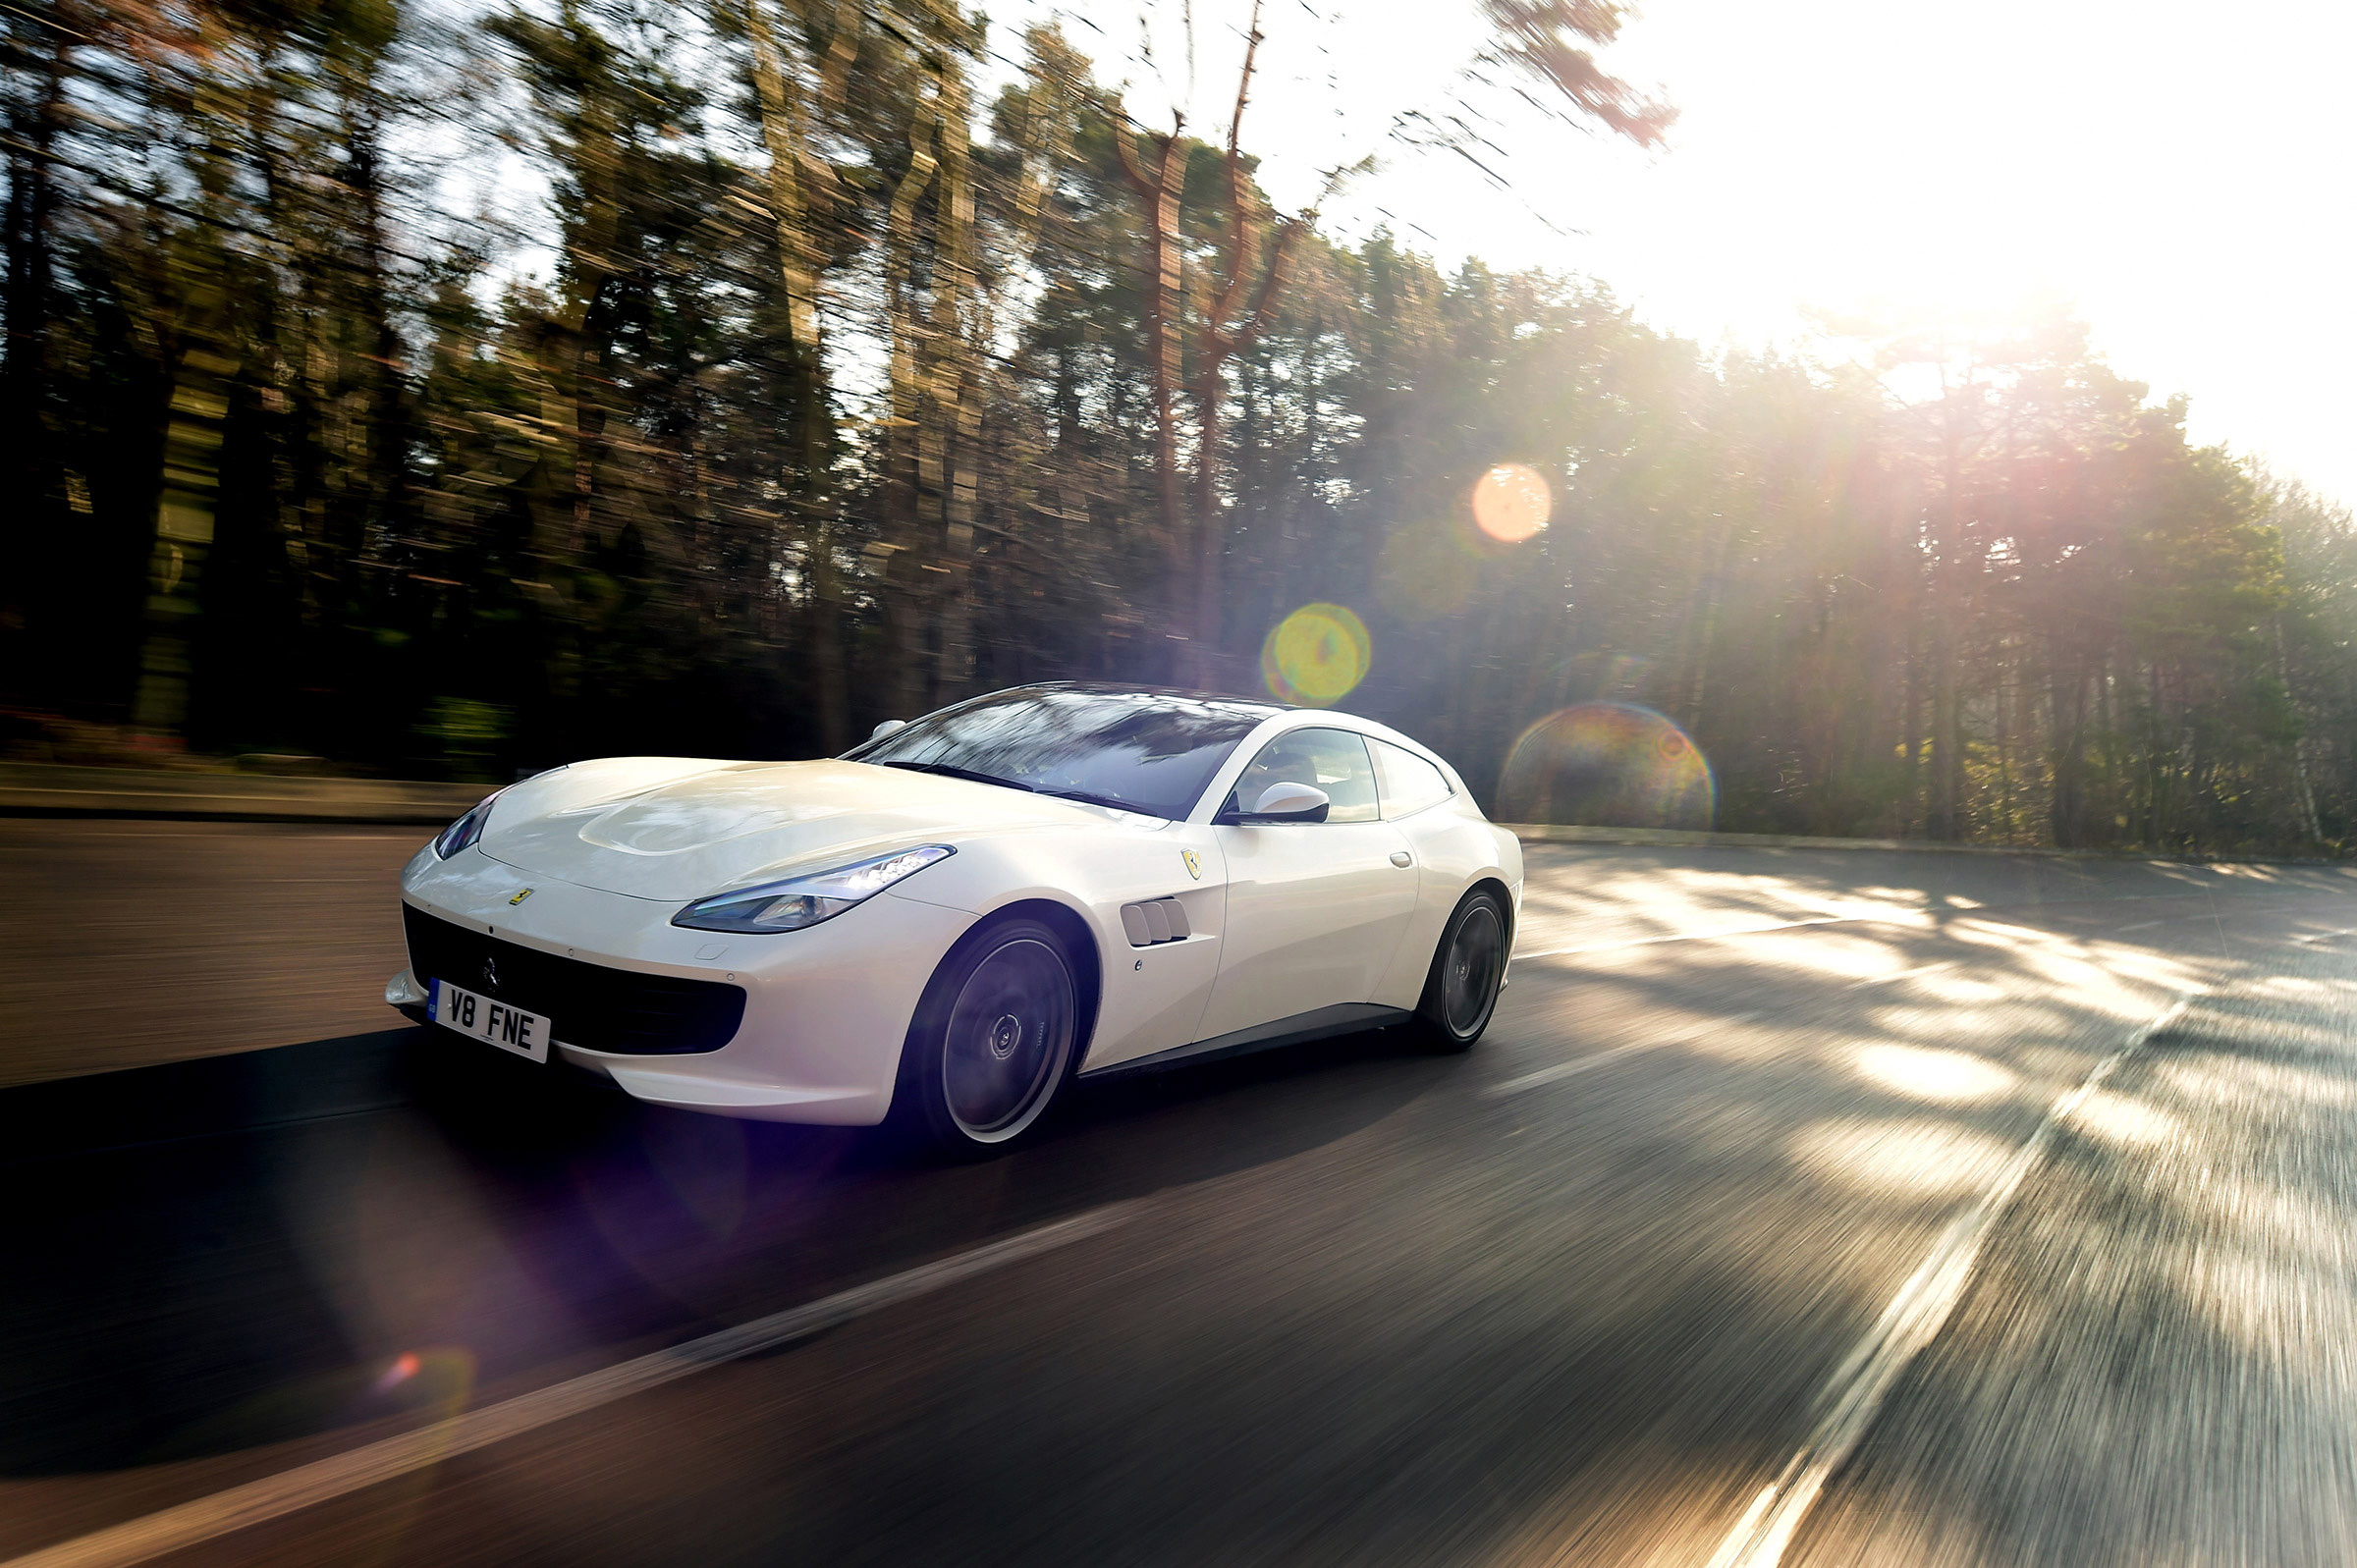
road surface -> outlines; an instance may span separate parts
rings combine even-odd
[[[295,1038],[311,1046],[0,1093],[16,1195],[0,1228],[0,1561],[323,1564],[2202,1564],[2357,1561],[2357,878],[2336,871],[1852,852],[1536,846],[1512,979],[1488,1037],[1457,1059],[1377,1033],[1076,1094],[1040,1145],[977,1166],[913,1167],[863,1134],[750,1125],[641,1108],[564,1075],[410,1030],[321,989],[324,975],[382,985],[384,916],[351,912],[256,946],[205,908],[208,879],[245,879],[239,910],[336,902],[386,884],[414,834],[210,828],[190,861],[168,825],[14,824],[6,852],[82,890],[105,919],[158,932],[164,973],[264,994],[261,1027],[208,1025],[127,964],[79,1016],[120,1020],[152,1060]],[[352,1067],[368,1092],[253,1103],[235,1133],[195,1136],[205,1074],[265,1060],[303,1087]],[[14,1008],[115,962],[70,917],[4,975]],[[35,1017],[45,1067],[70,1058],[76,1035]]]

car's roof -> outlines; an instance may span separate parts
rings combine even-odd
[[[1233,694],[1184,688],[1099,681],[1050,680],[1028,682],[988,694],[993,696],[1031,691],[1049,691],[1119,696],[1156,697],[1196,702],[1260,712],[1272,716],[1294,710],[1291,705],[1265,699],[1238,696]]]
[[[1217,707],[1259,717],[1263,723],[1284,717],[1295,717],[1309,724],[1340,726],[1371,736],[1400,743],[1446,768],[1450,767],[1435,749],[1375,719],[1340,710],[1306,707],[1275,701],[1194,689],[1098,681],[1055,680],[1029,682],[970,700],[980,701],[1031,692],[1062,692],[1160,698]]]
[[[1258,733],[1273,722],[1287,718],[1301,722],[1295,726],[1335,726],[1402,745],[1440,767],[1458,790],[1466,788],[1460,776],[1437,750],[1375,719],[1335,709],[1307,708],[1276,701],[1195,689],[1117,682],[1076,680],[1045,680],[1027,682],[967,698],[943,712],[1034,694],[1066,693],[1157,699],[1223,710],[1257,721],[1252,731]],[[884,737],[878,735],[846,754],[854,760]]]
[[[1377,720],[1340,710],[1300,706],[1277,701],[1195,689],[1101,681],[1050,680],[1026,682],[966,700],[978,703],[1035,693],[1072,693],[1125,697],[1157,698],[1220,708],[1259,718],[1263,723],[1291,716],[1317,725],[1338,725],[1381,738],[1391,738],[1438,758],[1432,749]]]

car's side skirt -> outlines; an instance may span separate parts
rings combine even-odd
[[[1079,1076],[1093,1080],[1226,1057],[1405,1022],[1415,1016],[1411,1010],[1371,1003],[1343,1003],[1320,1008],[1139,1057],[1082,1071]]]

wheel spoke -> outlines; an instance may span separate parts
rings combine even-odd
[[[1460,1035],[1472,1033],[1483,1022],[1496,991],[1503,959],[1503,928],[1494,906],[1477,901],[1457,925],[1444,965],[1442,999],[1445,1018],[1451,1030]]]
[[[969,975],[953,1007],[946,1032],[942,1061],[944,1098],[953,1118],[963,1133],[980,1141],[1004,1141],[1036,1117],[1064,1069],[1073,1036],[1074,1000],[1070,976],[1060,955],[1044,942],[1023,938],[1006,943],[983,959]]]

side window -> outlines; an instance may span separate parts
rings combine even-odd
[[[1268,788],[1282,782],[1306,784],[1326,792],[1332,802],[1327,822],[1371,822],[1378,818],[1377,789],[1366,743],[1357,733],[1330,729],[1307,729],[1288,732],[1271,741],[1247,766],[1238,781],[1233,797],[1241,810],[1250,810]]]
[[[1384,820],[1396,820],[1423,810],[1450,797],[1453,791],[1445,775],[1431,763],[1409,751],[1380,739],[1373,739],[1369,743],[1379,771]]]

